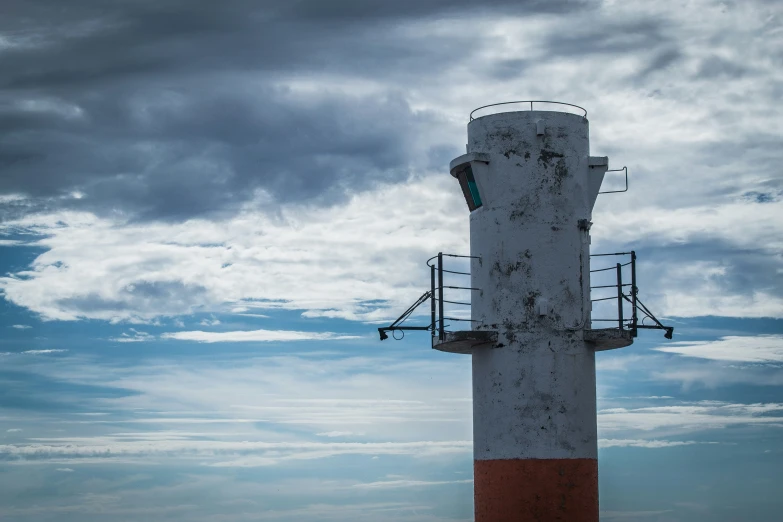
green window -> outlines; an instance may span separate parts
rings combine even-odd
[[[462,190],[470,211],[472,211],[482,206],[482,203],[478,188],[469,162],[457,175]]]

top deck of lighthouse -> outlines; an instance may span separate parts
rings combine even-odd
[[[433,348],[448,352],[471,353],[476,348],[502,347],[505,336],[501,325],[528,333],[566,330],[576,332],[597,350],[629,346],[632,342],[631,332],[622,328],[591,329],[589,232],[593,208],[608,166],[608,157],[589,155],[589,125],[585,110],[573,105],[550,102],[520,102],[523,109],[482,115],[471,113],[466,153],[450,162],[450,174],[459,181],[471,216],[471,287],[476,289],[471,299],[472,327],[433,338]]]
[[[598,195],[628,191],[628,168],[610,170],[608,156],[590,156],[588,112],[575,105],[557,102],[527,101],[491,104],[471,112],[465,153],[449,163],[450,174],[459,181],[470,215],[470,255],[441,252],[426,261],[431,273],[429,289],[391,325],[378,328],[381,340],[409,330],[430,331],[433,348],[454,353],[479,354],[488,349],[514,345],[523,350],[545,343],[550,353],[557,351],[551,340],[560,339],[563,353],[571,354],[619,348],[631,345],[639,329],[662,329],[671,340],[674,328],[663,325],[639,299],[636,283],[636,252],[590,253],[592,210]],[[430,323],[426,326],[403,325],[419,305],[430,301]],[[600,191],[606,172],[624,173],[626,187]],[[444,277],[470,277],[470,281],[448,282]],[[495,111],[515,105],[515,110],[479,115],[486,110]],[[461,257],[461,267],[447,265]],[[445,305],[469,308],[450,310]],[[592,267],[591,258],[601,261]],[[445,295],[456,290],[462,295]],[[470,270],[464,267],[469,258]]]

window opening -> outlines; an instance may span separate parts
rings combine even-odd
[[[468,167],[466,175],[467,179],[468,186],[474,202],[476,208],[482,206],[481,200],[475,180],[472,172],[472,168]]]
[[[468,164],[458,175],[458,179],[470,211],[472,211],[482,206],[482,202],[476,182],[470,165]]]

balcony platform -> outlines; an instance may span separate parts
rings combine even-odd
[[[438,350],[445,352],[463,354],[472,354],[473,348],[493,348],[497,342],[498,336],[498,331],[459,331],[455,332],[445,332],[445,339],[441,341],[434,337],[432,343],[432,348]]]
[[[584,341],[589,343],[594,346],[594,351],[603,351],[621,348],[629,346],[633,343],[633,339],[631,330],[612,328],[606,329],[589,329],[584,331]]]

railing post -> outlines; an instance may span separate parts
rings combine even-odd
[[[443,341],[445,337],[444,332],[444,318],[443,320],[444,313],[443,290],[443,256],[442,252],[439,252],[438,257],[438,308],[439,322],[438,324],[439,340]]]
[[[436,316],[435,299],[436,301],[435,292],[435,267],[431,265],[431,291],[430,295],[431,307],[431,315],[432,335],[434,338],[436,329]]]
[[[637,337],[638,332],[637,325],[638,321],[637,310],[637,291],[638,293],[636,277],[636,256],[635,251],[631,251],[631,275],[632,279],[631,284],[632,317],[632,337]]]
[[[617,288],[618,310],[618,317],[619,329],[623,331],[623,326],[624,318],[623,320],[622,283],[622,267],[621,263],[616,263],[617,279]]]

